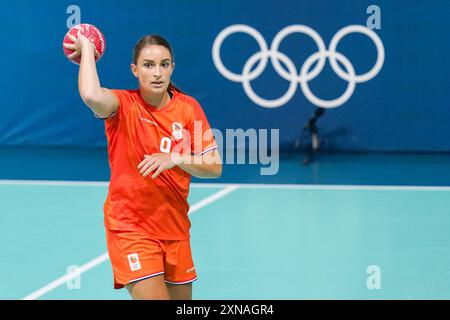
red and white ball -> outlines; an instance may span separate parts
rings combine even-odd
[[[86,37],[94,44],[96,49],[98,53],[95,58],[95,61],[98,61],[103,55],[105,51],[106,47],[105,37],[100,30],[96,27],[90,24],[80,24],[71,28],[66,34],[64,38],[63,43],[73,44],[73,41],[67,36],[70,34],[77,37],[78,32],[81,28],[81,33]],[[81,56],[71,59],[67,58],[73,63],[80,64],[81,60]],[[66,57],[75,51],[63,47],[64,53]]]

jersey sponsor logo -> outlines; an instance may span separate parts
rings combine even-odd
[[[183,137],[183,127],[180,123],[176,122],[175,122],[173,123],[172,124],[172,135],[175,140],[181,140]]]
[[[157,126],[159,125],[155,122],[149,119],[142,117],[141,116],[140,120],[147,123],[152,124],[156,126]]]
[[[133,253],[129,255],[128,254],[128,259],[131,271],[135,271],[141,269],[141,265],[139,259],[139,257],[137,253]]]

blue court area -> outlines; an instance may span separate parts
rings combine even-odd
[[[192,250],[199,279],[194,284],[193,299],[450,299],[450,187],[446,186],[450,170],[447,155],[324,154],[308,166],[301,165],[302,155],[283,156],[278,176],[258,176],[259,166],[225,166],[224,176],[218,181],[195,180],[190,192]],[[0,299],[129,299],[127,290],[112,290],[112,272],[106,252],[102,208],[107,192],[107,166],[102,152],[74,158],[66,153],[65,162],[54,161],[60,156],[63,160],[64,151],[45,159],[45,150],[33,155],[33,162],[16,150],[16,161],[9,171],[2,166],[0,186],[0,238],[1,242],[0,269],[2,275]],[[100,179],[71,179],[69,168],[92,176]],[[2,161],[8,164],[8,155],[13,158],[12,151],[3,150]],[[65,169],[57,175],[58,165]]]

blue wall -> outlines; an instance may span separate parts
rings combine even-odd
[[[321,36],[327,48],[334,34],[347,25],[365,25],[369,15],[366,11],[371,2],[355,0],[329,1],[272,0],[182,1],[156,0],[114,1],[6,1],[2,2],[0,17],[3,24],[0,30],[2,53],[1,60],[0,146],[70,146],[97,147],[106,145],[102,121],[95,119],[89,109],[83,105],[77,91],[77,68],[63,56],[61,42],[66,31],[67,7],[74,3],[81,8],[81,21],[99,26],[106,38],[106,53],[97,65],[102,85],[111,88],[135,88],[136,82],[129,70],[132,47],[143,34],[160,33],[170,41],[175,53],[176,67],[172,80],[202,104],[213,127],[222,130],[229,128],[255,128],[280,129],[280,143],[283,150],[292,149],[301,136],[302,127],[317,107],[307,99],[299,84],[292,98],[279,108],[264,108],[253,102],[246,94],[241,83],[230,81],[218,71],[212,58],[212,49],[215,38],[225,28],[234,24],[246,24],[260,32],[269,47],[277,32],[289,25],[299,24],[312,28]],[[450,151],[449,108],[450,81],[448,61],[450,1],[386,1],[378,0],[376,4],[381,8],[381,29],[374,31],[382,41],[385,52],[385,61],[379,73],[372,80],[356,84],[352,96],[343,104],[327,111],[318,123],[325,149],[348,151]],[[378,57],[374,43],[366,36],[354,33],[341,40],[337,50],[350,61],[357,75],[369,71]],[[259,50],[256,41],[242,32],[227,38],[222,45],[221,56],[226,68],[239,74],[247,60]],[[339,97],[346,89],[348,83],[337,76],[327,61],[323,71],[308,83],[315,96],[329,100]],[[264,72],[250,83],[254,91],[266,99],[276,99],[285,93],[291,83],[279,76],[269,61]],[[318,50],[313,41],[305,35],[293,34],[282,41],[279,50],[290,58],[298,72],[306,59]]]

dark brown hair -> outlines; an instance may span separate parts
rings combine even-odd
[[[171,58],[173,64],[174,62],[174,57],[172,49],[168,41],[161,36],[159,35],[154,34],[150,35],[147,35],[142,37],[136,44],[133,50],[133,54],[132,58],[133,64],[137,65],[138,58],[142,50],[146,47],[152,45],[159,45],[164,47],[169,51]],[[178,91],[183,93],[184,92],[177,87],[171,82],[170,81],[169,88],[173,88]]]
[[[145,46],[155,45],[159,45],[165,47],[169,52],[170,53],[172,62],[174,62],[174,59],[172,49],[170,45],[167,40],[166,40],[162,37],[158,35],[146,35],[141,38],[136,44],[133,50],[133,63],[136,64],[140,53]]]

